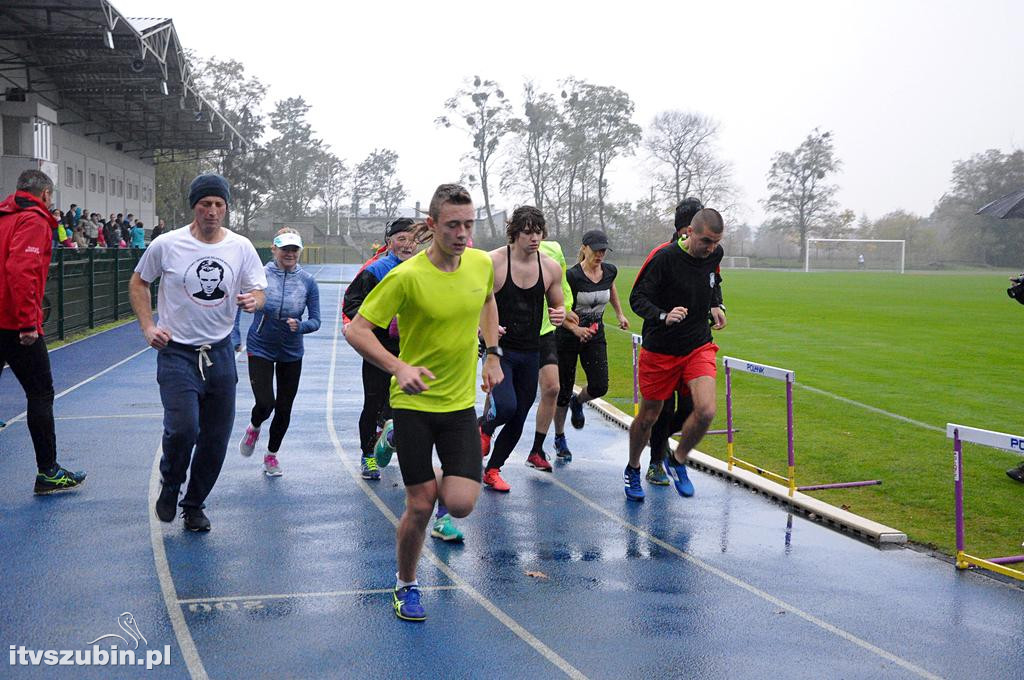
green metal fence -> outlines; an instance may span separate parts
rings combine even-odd
[[[79,249],[54,248],[43,304],[44,330],[48,337],[57,337],[62,340],[70,333],[104,324],[132,314],[129,296],[129,280],[142,251],[133,249],[99,248]],[[156,301],[157,283],[152,288],[152,302]]]

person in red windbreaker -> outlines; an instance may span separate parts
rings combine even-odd
[[[33,489],[37,495],[75,489],[84,483],[85,472],[70,472],[56,462],[56,442],[53,412],[54,389],[48,353],[42,330],[43,319],[42,304],[53,244],[52,233],[57,224],[50,211],[54,186],[52,180],[40,170],[26,170],[18,177],[16,192],[0,203],[0,372],[7,364],[23,388],[27,398],[27,423],[35,451],[38,471]]]

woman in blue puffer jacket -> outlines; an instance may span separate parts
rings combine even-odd
[[[273,240],[273,260],[265,266],[268,283],[265,306],[255,314],[247,335],[248,370],[255,401],[249,425],[240,443],[241,454],[247,457],[253,454],[261,426],[273,414],[270,430],[267,453],[264,457],[264,471],[267,476],[278,476],[282,474],[277,455],[289,423],[292,406],[298,387],[304,350],[303,335],[320,329],[319,289],[314,277],[297,265],[303,242],[297,231],[286,227],[279,231]],[[275,376],[277,381],[276,398],[273,385]],[[302,320],[304,310],[308,318]]]

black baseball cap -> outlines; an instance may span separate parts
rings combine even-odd
[[[411,231],[414,224],[415,224],[413,220],[409,218],[397,218],[387,224],[385,231],[385,240],[401,232]]]
[[[606,235],[603,231],[596,229],[585,233],[582,238],[582,244],[589,247],[593,250],[612,250],[609,246],[608,239]]]

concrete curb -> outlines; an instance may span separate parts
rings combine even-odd
[[[764,478],[752,472],[736,467],[729,471],[727,462],[695,450],[690,453],[688,465],[692,468],[729,479],[750,489],[771,497],[777,501],[798,511],[809,519],[822,523],[842,532],[852,534],[865,541],[878,544],[899,545],[907,543],[907,537],[905,533],[834,506],[800,492],[795,492],[793,497],[788,496],[788,487]],[[633,418],[602,399],[595,399],[586,403],[600,413],[605,419],[628,431]]]

